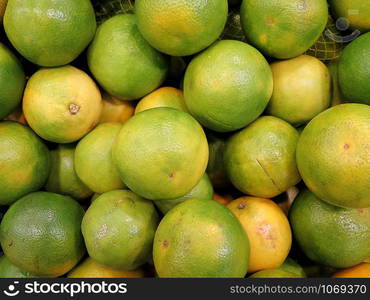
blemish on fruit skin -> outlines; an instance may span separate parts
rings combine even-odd
[[[265,240],[268,241],[271,248],[275,248],[275,238],[272,232],[272,227],[270,224],[264,223],[260,225],[256,228],[258,234],[262,235]]]
[[[13,245],[13,241],[11,241],[8,245],[8,247],[11,247]]]
[[[170,173],[172,174],[169,174],[169,178],[174,178],[175,174],[174,176],[174,173]]]
[[[271,18],[267,18],[266,20],[268,25],[270,25],[274,24],[274,20]]]
[[[164,240],[162,244],[164,248],[168,248],[169,244],[169,243],[166,239],[165,242]]]
[[[350,147],[350,145],[346,144],[344,146],[345,151],[346,149],[347,151]]]
[[[70,104],[69,106],[69,110],[70,114],[75,115],[79,112],[80,108],[81,107],[75,104]]]
[[[237,207],[240,211],[241,210],[245,208],[246,207],[246,203],[245,202],[241,202]]]

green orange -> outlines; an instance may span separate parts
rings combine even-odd
[[[309,121],[318,114],[329,107],[331,100],[331,80],[329,71],[325,64],[316,58],[308,55],[302,55],[288,60],[278,61],[271,64],[273,76],[274,86],[273,93],[267,109],[268,113],[284,120],[294,125],[298,125],[303,124]]]
[[[228,141],[224,155],[225,163],[228,175],[234,186],[244,193],[258,197],[268,198],[276,196],[286,191],[286,190],[300,181],[300,177],[296,163],[296,148],[299,136],[295,128],[285,121],[275,117],[269,116],[265,116],[260,118],[241,131],[233,135]]]
[[[155,267],[159,277],[244,277],[248,267],[249,251],[248,238],[236,217],[224,206],[211,200],[197,199],[190,199],[178,205],[166,214],[162,220],[157,230],[154,241],[153,250],[153,255]]]
[[[120,14],[109,19],[98,27],[95,37],[88,50],[88,63],[90,70],[103,89],[111,95],[121,100],[132,100],[140,98],[151,92],[160,86],[166,77],[169,66],[169,62],[166,56],[160,53],[150,46],[137,29],[136,20],[136,16],[129,14]]]
[[[140,100],[135,109],[135,114],[148,109],[159,107],[170,107],[178,109],[187,112],[187,108],[185,104],[183,93],[181,90],[171,87],[162,87],[149,94]]]
[[[290,212],[290,221],[295,238],[306,255],[312,260],[318,263],[338,268],[347,268],[358,264],[362,262],[369,256],[370,246],[370,208],[354,209],[337,207],[323,201],[318,198],[311,192],[307,190],[303,190],[295,200]]]
[[[73,61],[87,46],[93,38],[96,30],[96,22],[93,8],[89,0],[61,0],[57,1],[51,0],[9,0],[4,18],[4,25],[7,36],[13,45],[21,55],[37,65],[48,67],[64,65]]]
[[[241,23],[248,41],[259,49],[266,55],[277,58],[284,59],[295,57],[302,54],[312,46],[320,36],[326,26],[328,19],[328,5],[326,0],[260,0],[256,1],[244,0],[241,7]]]
[[[158,216],[153,204],[151,201],[146,200],[127,190],[115,190],[103,194],[93,201],[91,205],[88,209],[82,221],[82,230],[89,256],[97,262],[109,267],[122,270],[133,270],[148,261],[151,256],[152,245],[158,221]]]
[[[22,66],[19,61],[4,45],[0,43],[0,87],[1,91],[0,98],[0,120],[2,119],[12,112],[20,103],[22,99],[22,96],[26,81],[24,72]]]
[[[188,199],[208,199],[206,200],[212,199],[213,193],[213,188],[209,178],[207,174],[205,173],[197,185],[189,192],[183,196],[175,199],[156,200],[154,203],[159,209],[163,214],[165,214],[174,207],[180,203],[184,202]]]
[[[0,229],[0,241],[3,251],[12,264],[25,271],[43,277],[57,277],[63,275],[75,266],[85,253],[85,248],[80,228],[84,210],[76,201],[71,198],[57,194],[44,192],[35,192],[27,195],[12,205],[5,214],[1,222]]]
[[[359,208],[370,207],[370,171],[369,149],[370,145],[369,135],[370,129],[370,107],[363,104],[342,104],[329,109],[315,117],[305,128],[300,137],[297,148],[297,162],[298,168],[303,180],[309,189],[321,199],[334,205],[346,207]]]
[[[223,40],[216,43],[193,59],[186,70],[184,82],[184,92],[186,104],[191,114],[204,126],[215,131],[224,132],[234,131],[247,125],[256,119],[261,115],[267,105],[272,93],[273,85],[272,74],[269,66],[266,60],[258,50],[243,42],[231,40]]]
[[[112,147],[122,127],[120,123],[105,123],[99,125],[79,142],[77,146],[74,158],[75,170],[78,176],[90,189],[96,193],[102,193],[117,189],[124,188],[125,186],[121,180],[117,169],[112,158]]]
[[[70,196],[75,199],[84,199],[92,195],[93,193],[78,177],[75,171],[74,163],[74,159],[75,149],[76,145],[72,144],[67,144],[63,145],[59,145],[54,149],[50,151],[51,165],[50,173],[46,184],[45,188],[48,192],[52,192]]]
[[[99,120],[101,109],[101,95],[99,89],[91,78],[84,72],[72,66],[62,66],[64,67],[42,69],[33,74],[29,80],[26,87],[23,99],[23,111],[26,119],[31,128],[40,136],[45,139],[57,143],[70,143],[78,140],[95,127]]]
[[[155,108],[138,113],[124,124],[113,146],[113,159],[122,180],[131,190],[144,198],[154,200],[171,199],[181,197],[192,190],[204,174],[208,159],[208,146],[205,134],[198,122],[187,113],[173,108]]]
[[[38,136],[31,130],[27,127],[18,123],[9,121],[1,121],[0,126],[0,205],[8,205],[27,194],[38,190],[44,185],[49,173],[49,151]]]
[[[370,31],[354,40],[345,48],[339,61],[338,70],[339,85],[344,97],[347,102],[355,102],[370,105],[370,86],[369,82],[370,74],[370,62],[369,58],[370,54]]]
[[[36,276],[22,270],[17,267],[10,262],[5,256],[1,256],[0,259],[0,278],[31,278],[36,277]]]
[[[338,1],[334,0],[328,0],[329,4],[332,11],[335,17],[340,18],[344,18],[348,21],[348,25],[353,29],[360,30],[362,33],[370,30],[370,2],[365,0],[342,0]]]
[[[174,56],[186,56],[194,54],[204,49],[214,42],[221,34],[227,20],[228,8],[227,0],[217,0],[219,1],[205,0],[201,2],[197,0],[164,0],[160,1],[154,0],[137,0],[135,3],[135,13],[137,17],[138,26],[140,31],[146,40],[155,48],[164,53]]]

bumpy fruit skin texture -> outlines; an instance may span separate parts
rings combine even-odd
[[[267,108],[267,112],[272,115],[282,119],[296,126],[306,123],[318,114],[329,107],[331,100],[331,80],[329,71],[325,64],[316,58],[308,55],[303,55],[292,59],[280,61],[272,63],[271,67],[273,75],[274,88],[272,96]]]
[[[281,59],[291,58],[302,54],[311,46],[312,46],[322,33],[327,23],[328,17],[328,8],[327,1],[323,0],[260,0],[256,1],[244,0],[241,7],[241,23],[248,41],[259,49],[266,55]]]
[[[244,193],[258,197],[268,198],[276,196],[284,192],[290,187],[298,183],[300,179],[296,163],[295,153],[299,135],[296,129],[286,122],[275,117],[269,116],[265,116],[260,118],[241,131],[235,134],[228,140],[224,156],[227,172],[230,179],[234,186]]]
[[[69,143],[77,141],[90,131],[98,123],[102,107],[100,91],[92,79],[84,72],[72,66],[62,66],[64,67],[42,69],[33,74],[27,84],[23,99],[23,111],[26,119],[31,128],[40,136],[49,141],[57,143]]]
[[[68,273],[68,278],[143,278],[144,274],[143,270],[139,269],[131,271],[120,270],[105,266],[98,263],[89,257],[80,264]]]
[[[29,273],[19,269],[19,268],[15,266],[4,256],[0,257],[0,278],[33,278],[38,277]]]
[[[236,218],[228,209],[212,200],[194,199],[190,199],[177,206],[167,213],[159,225],[155,236],[153,248],[153,257],[156,270],[160,277],[199,277],[201,278],[214,277],[224,278],[229,277],[244,277],[248,267],[249,251],[248,238],[240,224]]]
[[[162,107],[170,107],[178,109],[187,112],[187,108],[185,104],[184,96],[182,91],[178,89],[171,87],[163,87],[154,91],[140,100],[140,101],[137,105],[135,110],[135,114],[139,113],[139,112],[153,108]]]
[[[260,52],[251,46],[243,42],[230,40],[224,40],[216,43],[193,59],[187,68],[184,81],[184,92],[186,104],[191,114],[204,126],[215,131],[222,132],[227,132],[236,130],[244,127],[256,119],[263,112],[269,101],[272,93],[273,87],[272,74],[269,66],[267,62]]]
[[[74,160],[75,166],[75,170],[79,178],[92,190],[96,193],[102,193],[117,189],[125,188],[125,186],[121,180],[117,169],[113,162],[112,155],[112,148],[116,138],[121,130],[121,123],[105,123],[98,126],[81,140],[77,145]]]
[[[50,151],[51,164],[50,173],[47,182],[45,186],[46,191],[65,195],[70,196],[75,199],[84,199],[92,195],[93,193],[78,177],[75,171],[74,164],[74,159],[75,149],[76,145],[72,144],[67,144],[63,145],[58,145],[57,148]]]
[[[316,197],[311,191],[303,190],[293,203],[290,213],[290,221],[295,238],[306,255],[312,260],[318,263],[329,266],[339,268],[347,268],[358,264],[363,261],[368,257],[370,249],[370,208],[356,209],[343,208],[330,205]]]
[[[202,1],[194,0],[164,0],[160,1],[154,0],[137,0],[135,3],[135,12],[137,16],[138,27],[146,40],[155,48],[164,53],[174,56],[185,56],[194,54],[204,49],[214,42],[219,37],[223,30],[227,20],[228,8],[227,0],[206,0]]]
[[[321,199],[337,206],[356,208],[365,208],[370,206],[370,167],[369,152],[370,142],[369,138],[370,126],[370,107],[362,104],[342,104],[329,109],[315,117],[305,128],[300,137],[297,148],[297,163],[300,174],[307,187]]]
[[[144,111],[134,116],[124,124],[113,147],[113,158],[123,182],[133,191],[146,199],[157,200],[178,198],[186,194],[198,184],[206,169],[208,158],[208,145],[205,134],[201,126],[189,114],[173,108],[156,108]]]
[[[207,174],[205,173],[202,178],[196,186],[189,192],[183,196],[175,199],[156,200],[154,203],[159,209],[163,214],[165,214],[174,207],[179,204],[187,200],[188,199],[208,199],[206,200],[212,199],[213,193],[213,188],[209,178]]]
[[[24,72],[22,66],[18,60],[4,45],[0,43],[0,91],[1,89],[0,98],[0,120],[7,116],[9,114],[21,103],[22,96],[26,81]]]
[[[35,192],[28,195],[22,198],[12,205],[3,217],[0,227],[0,239],[1,245],[6,256],[14,265],[23,270],[42,277],[57,277],[63,275],[75,266],[85,253],[85,248],[80,228],[84,210],[76,201],[71,198],[57,194],[44,192]]]
[[[105,91],[121,100],[132,100],[140,98],[151,92],[161,85],[165,79],[169,68],[169,62],[168,58],[151,47],[138,31],[135,16],[121,14],[111,18],[98,27],[95,37],[88,50],[88,65],[93,75]]]
[[[336,18],[343,18],[347,19],[351,28],[360,30],[362,33],[366,32],[370,30],[370,2],[367,0],[339,0],[341,1],[333,0],[329,0],[328,2],[333,13]]]
[[[339,61],[338,70],[339,86],[347,102],[355,102],[370,105],[370,59],[369,61],[370,53],[370,32],[359,37],[353,41],[345,48]]]
[[[74,60],[87,46],[93,38],[96,30],[96,23],[94,10],[89,0],[26,0],[9,0],[4,18],[4,27],[7,35],[10,41],[20,54],[35,64],[46,67],[58,66],[67,64]]]
[[[18,123],[9,121],[0,122],[0,205],[8,205],[27,194],[38,190],[44,185],[49,173],[50,164],[49,159],[49,151],[38,136],[27,127]]]
[[[284,262],[288,255],[291,247],[292,239],[292,234],[288,220],[284,213],[276,203],[269,199],[250,197],[242,197],[229,203],[227,207],[231,210],[241,223],[249,239],[250,253],[248,273],[255,272],[260,270],[277,268]]]
[[[99,263],[116,269],[127,270],[133,270],[148,261],[151,255],[152,245],[156,228],[158,223],[158,215],[152,202],[144,199],[127,190],[115,190],[103,194],[94,200],[84,216],[82,224],[82,231],[88,252],[90,257]]]

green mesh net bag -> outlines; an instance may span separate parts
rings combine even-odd
[[[336,42],[330,35],[336,35],[341,36],[341,32],[336,28],[336,25],[332,18],[333,17],[329,17],[328,22],[326,28],[315,44],[307,50],[306,54],[316,57],[322,61],[326,62],[337,59],[340,56],[345,44]]]
[[[115,15],[123,13],[133,13],[134,9],[134,0],[93,0],[92,3],[94,7],[96,16],[97,23],[99,24],[101,23],[105,20]]]

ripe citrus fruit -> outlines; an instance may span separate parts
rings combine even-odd
[[[68,273],[68,278],[140,278],[144,277],[144,272],[140,269],[129,271],[120,270],[105,266],[98,263],[89,257],[80,264]]]
[[[194,199],[190,199],[178,205],[166,214],[159,226],[155,235],[153,250],[153,255],[155,267],[159,277],[244,277],[248,267],[249,251],[248,238],[240,224],[236,218],[228,209],[212,200]]]
[[[272,57],[283,59],[291,58],[302,54],[312,46],[322,33],[328,21],[328,6],[327,1],[323,0],[308,1],[298,0],[284,0],[278,1],[264,0],[254,1],[244,0],[241,7],[241,18],[242,26],[248,40],[265,54]]]
[[[271,64],[274,86],[272,96],[267,109],[268,113],[284,120],[294,125],[298,125],[303,124],[309,121],[318,114],[329,107],[331,100],[331,80],[329,71],[325,64],[316,58],[308,55],[303,55],[292,59],[275,62]]]
[[[318,263],[338,268],[344,268],[353,266],[362,262],[369,255],[370,247],[370,208],[355,209],[343,208],[331,205],[321,200],[308,190],[303,190],[293,203],[290,213],[290,221],[294,234],[295,238],[306,255],[312,260]]]
[[[358,265],[356,265],[356,266],[341,270],[335,273],[332,277],[337,278],[370,278],[370,263],[362,263]]]
[[[349,26],[353,29],[357,29],[361,31],[361,32],[365,32],[370,30],[370,2],[366,0],[342,0],[338,1],[334,0],[329,0],[329,4],[332,11],[335,17],[339,18],[343,18],[347,20]]]
[[[51,165],[50,173],[46,184],[45,188],[48,192],[52,192],[65,195],[70,196],[75,199],[84,199],[92,195],[93,193],[78,177],[74,168],[74,164],[75,144],[66,144],[64,145],[58,145],[57,148],[50,151]]]
[[[267,105],[272,93],[273,86],[272,75],[269,65],[263,56],[254,48],[243,42],[231,40],[224,40],[216,43],[193,59],[186,70],[184,82],[184,92],[186,104],[190,112],[201,124],[210,129],[221,132],[233,131],[242,128],[256,119],[264,110]]]
[[[137,0],[135,3],[135,13],[137,17],[138,28],[144,37],[153,47],[162,52],[174,56],[185,56],[194,54],[204,49],[214,42],[221,34],[227,20],[228,8],[227,0],[221,0],[217,1],[207,0],[200,2],[197,0],[164,0],[160,1],[154,0]]]
[[[31,192],[39,190],[44,184],[49,173],[49,153],[46,147],[34,132],[27,127],[18,123],[9,121],[2,121],[0,124],[0,176],[0,205],[9,205],[21,197]]]
[[[297,131],[288,123],[275,117],[269,116],[265,116],[260,118],[240,132],[234,134],[228,141],[225,152],[225,162],[228,175],[234,186],[244,193],[255,196],[267,198],[276,196],[284,192],[290,187],[296,184],[300,181],[300,176],[296,164],[295,153],[299,135]]]
[[[82,221],[82,230],[89,256],[97,262],[109,267],[122,270],[133,270],[146,262],[150,258],[151,254],[153,240],[158,221],[158,216],[153,204],[151,201],[145,200],[128,190],[115,190],[103,194],[93,201],[91,205],[88,209]]]
[[[0,239],[1,245],[6,256],[14,265],[23,270],[39,276],[48,277],[56,277],[61,276],[73,268],[85,253],[85,248],[80,228],[84,210],[76,201],[71,198],[57,194],[44,192],[35,192],[27,195],[19,200],[10,207],[3,217],[0,227]]]
[[[125,187],[119,176],[118,171],[112,159],[112,146],[121,128],[121,123],[105,123],[99,125],[79,142],[76,148],[74,161],[75,165],[75,170],[79,178],[93,191],[97,193],[102,193]]]
[[[339,86],[338,70],[339,60],[333,60],[328,64],[328,68],[331,76],[332,82],[332,91],[331,106],[334,106],[345,103],[344,98]]]
[[[32,278],[37,277],[33,275],[20,269],[14,265],[4,256],[0,257],[0,278]]]
[[[224,194],[220,195],[221,194],[214,193],[212,199],[213,200],[217,202],[222,205],[227,206],[230,202],[234,200],[232,196],[228,194]]]
[[[148,109],[160,107],[170,107],[178,109],[187,112],[187,110],[184,99],[183,93],[181,90],[171,87],[163,87],[158,89],[141,99],[137,105],[135,110],[135,114]]]
[[[207,132],[207,138],[209,146],[209,159],[206,171],[213,185],[217,189],[223,189],[229,187],[231,184],[227,174],[226,168],[224,160],[224,154],[226,146],[226,138],[228,137],[212,132]]]
[[[153,200],[172,199],[180,197],[186,194],[198,184],[206,169],[208,158],[208,144],[202,127],[187,113],[171,108],[156,108],[141,112],[133,117],[124,124],[113,147],[113,157],[121,178],[126,185],[136,193],[145,198]]]
[[[87,46],[93,38],[96,28],[95,14],[92,6],[90,0],[61,0],[57,1],[51,0],[9,0],[4,18],[4,25],[7,36],[13,45],[21,55],[37,65],[48,67],[64,65],[69,63],[75,59]]]
[[[88,64],[92,73],[101,86],[111,95],[121,100],[132,100],[140,98],[157,88],[165,79],[169,67],[168,59],[162,54],[153,49],[140,34],[137,28],[135,16],[130,14],[121,14],[111,18],[98,27],[95,37],[88,50]]]
[[[116,122],[122,123],[126,122],[129,118],[133,116],[135,109],[133,104],[131,101],[127,101],[119,100],[111,96],[106,93],[102,93],[102,111],[100,117],[99,123]]]
[[[165,214],[171,209],[180,203],[181,203],[188,199],[208,199],[206,200],[212,199],[213,193],[213,188],[209,178],[206,173],[205,173],[197,185],[189,192],[183,196],[175,199],[156,200],[154,203],[159,209],[163,214]]]
[[[7,116],[9,114],[20,104],[26,80],[24,72],[22,66],[18,60],[4,45],[0,43],[0,91],[1,89],[0,98],[0,120]]]
[[[370,86],[369,82],[370,74],[370,62],[369,58],[370,54],[370,32],[369,32],[352,41],[344,50],[339,62],[338,71],[339,83],[341,91],[348,102],[356,102],[370,105]]]
[[[297,162],[298,168],[303,180],[309,189],[321,199],[334,205],[346,207],[358,208],[370,206],[370,167],[369,152],[370,142],[369,138],[370,126],[370,107],[362,104],[342,104],[329,109],[315,117],[305,128],[300,137],[297,148]]]
[[[302,278],[302,276],[289,272],[279,269],[265,269],[267,270],[262,270],[255,273],[250,276],[249,278]]]
[[[56,68],[42,69],[33,74],[27,84],[23,99],[23,110],[27,121],[31,128],[41,137],[49,141],[59,143],[70,143],[78,140],[91,130],[97,123],[99,119],[101,111],[101,95],[99,90],[93,80],[84,72],[72,66],[65,66]]]
[[[271,200],[267,199],[250,197],[242,197],[229,203],[227,207],[231,210],[241,223],[249,239],[250,251],[248,273],[260,270],[277,268],[284,262],[287,257],[291,247],[292,240],[292,236],[288,219],[278,205]]]

